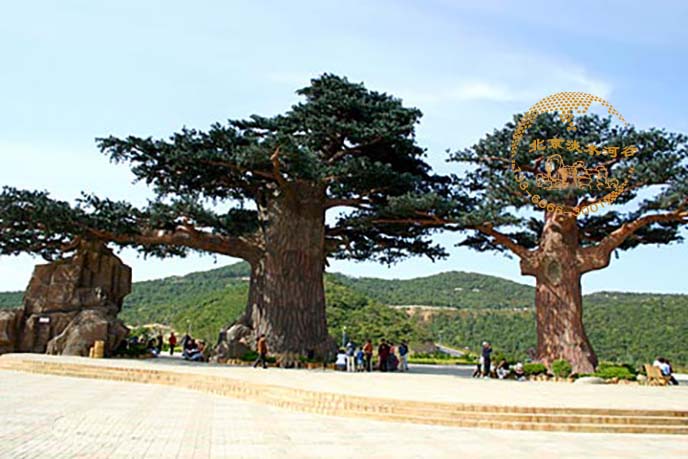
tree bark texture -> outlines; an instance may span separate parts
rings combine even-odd
[[[536,295],[535,299],[537,323],[537,333],[538,343],[537,348],[538,358],[549,366],[556,359],[564,359],[570,362],[575,373],[592,373],[597,365],[597,359],[583,326],[581,280],[582,274],[579,255],[578,230],[575,217],[556,215],[548,213],[541,237],[534,274],[536,278]]]
[[[290,193],[285,193],[271,199],[260,210],[264,245],[265,249],[257,259],[251,262],[252,269],[247,310],[240,320],[226,333],[228,342],[240,340],[249,347],[254,347],[258,336],[266,334],[270,354],[295,353],[305,355],[311,353],[323,357],[333,351],[334,343],[328,334],[325,312],[325,298],[323,280],[325,257],[324,249],[325,195],[321,187],[308,184],[293,184]]]

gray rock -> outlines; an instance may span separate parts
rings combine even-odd
[[[604,379],[597,377],[587,376],[589,377],[582,377],[575,380],[576,385],[577,384],[605,384],[605,383]]]

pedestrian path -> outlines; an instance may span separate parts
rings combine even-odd
[[[277,458],[281,459],[338,458],[485,458],[506,457],[510,459],[547,457],[568,458],[612,458],[655,457],[660,450],[663,458],[685,457],[688,439],[678,436],[536,432],[458,428],[407,423],[401,424],[304,413],[167,386],[0,371],[0,411],[4,414],[0,427],[0,457],[4,459],[143,459]]]
[[[452,376],[387,373],[344,373],[316,370],[259,369],[190,363],[170,359],[144,360],[93,359],[22,354],[9,354],[0,357],[0,368],[31,372],[168,385],[187,388],[300,411],[362,418],[468,427],[483,427],[524,430],[688,434],[688,388],[615,385],[588,385],[487,380],[475,380]]]

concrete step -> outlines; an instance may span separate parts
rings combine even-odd
[[[427,402],[377,398],[304,390],[293,387],[270,385],[259,385],[252,382],[215,375],[186,373],[161,369],[147,369],[89,364],[49,362],[14,357],[10,359],[0,357],[0,369],[64,376],[134,382],[138,383],[170,385],[295,410],[323,414],[374,419],[386,421],[480,428],[577,432],[672,434],[688,435],[688,411],[670,410],[634,410],[622,409],[507,406]]]

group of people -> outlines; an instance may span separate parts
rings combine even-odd
[[[492,350],[491,343],[486,341],[482,343],[481,356],[472,376],[475,378],[489,378],[494,375],[499,379],[507,379],[512,377],[518,381],[526,381],[527,379],[523,364],[520,362],[516,363],[512,369],[506,359],[501,359],[497,365],[493,365],[491,358]]]
[[[659,357],[653,362],[653,366],[658,367],[663,375],[667,380],[669,384],[673,385],[677,385],[679,384],[673,375],[673,369],[671,365],[670,361],[663,357]]]
[[[207,361],[207,358],[205,354],[206,348],[206,343],[202,340],[197,340],[193,338],[187,333],[181,338],[182,357],[183,359],[193,361]],[[174,348],[170,341],[170,355],[174,354]],[[172,339],[173,332],[170,337]],[[176,342],[176,336],[174,340]]]
[[[367,339],[363,346],[356,346],[353,341],[348,341],[346,347],[339,350],[336,356],[335,365],[335,369],[340,371],[357,372],[369,372],[373,371],[373,357],[374,347],[371,339]],[[377,348],[377,361],[375,366],[380,372],[395,371],[408,371],[408,360],[409,348],[407,343],[403,341],[397,346],[383,338]]]
[[[196,340],[187,332],[182,338],[180,344],[181,346],[182,356],[185,360],[196,361],[206,361],[207,359],[205,354],[206,348],[206,343],[202,340]],[[168,337],[169,355],[174,356],[175,351],[178,341],[173,330]],[[158,341],[160,349],[158,351],[158,356],[161,351],[162,345],[162,335],[158,335]]]

